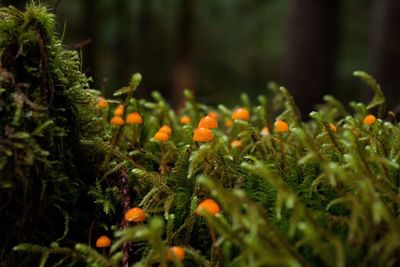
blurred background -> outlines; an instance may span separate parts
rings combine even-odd
[[[65,29],[63,42],[67,48],[82,50],[84,72],[93,77],[93,87],[102,91],[109,98],[113,91],[127,84],[133,72],[143,73],[143,81],[139,95],[148,98],[151,90],[159,90],[177,109],[182,103],[182,89],[187,88],[194,90],[200,101],[214,105],[222,102],[228,106],[238,103],[240,92],[247,92],[253,99],[260,94],[267,94],[266,83],[271,80],[285,86],[292,92],[303,113],[309,112],[315,103],[321,103],[323,94],[332,94],[343,101],[355,100],[368,101],[371,93],[365,86],[351,75],[354,70],[364,70],[372,74],[382,86],[390,105],[396,109],[400,99],[400,0],[394,0],[228,0],[199,1],[195,0],[41,0],[57,13],[60,37]],[[1,4],[24,7],[26,0],[0,0]]]

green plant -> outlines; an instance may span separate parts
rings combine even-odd
[[[370,104],[350,103],[351,111],[331,96],[325,97],[326,103],[310,114],[311,121],[302,121],[294,100],[286,89],[272,83],[268,86],[274,96],[270,99],[261,95],[254,104],[243,93],[240,117],[235,109],[219,105],[217,113],[218,126],[202,122],[200,128],[194,127],[214,109],[198,102],[189,90],[185,90],[186,105],[176,114],[159,93],[153,92],[151,101],[135,98],[135,92],[140,86],[141,74],[134,74],[128,86],[116,90],[113,101],[97,98],[96,93],[87,89],[87,79],[79,71],[77,54],[63,50],[54,33],[52,17],[42,7],[33,5],[24,14],[12,8],[2,9],[1,17],[11,17],[1,27],[0,35],[11,41],[16,28],[25,32],[25,25],[37,25],[33,32],[47,32],[45,49],[49,62],[60,62],[46,69],[46,79],[62,85],[51,102],[40,102],[40,68],[35,75],[30,75],[25,63],[19,68],[2,73],[1,94],[1,128],[19,129],[17,137],[3,132],[2,151],[11,151],[0,156],[2,173],[1,192],[12,192],[13,188],[26,188],[17,181],[32,180],[47,186],[40,189],[43,204],[57,206],[64,220],[61,239],[49,229],[41,228],[41,240],[34,236],[14,239],[23,243],[14,247],[15,252],[31,254],[29,261],[38,260],[41,266],[81,266],[169,266],[397,266],[400,262],[399,185],[400,125],[385,119],[385,100],[377,82],[365,72],[353,73],[371,86],[375,94]],[[47,109],[41,113],[28,103],[19,107],[16,87],[8,77],[23,77],[31,93],[24,96],[39,97],[37,101]],[[103,256],[91,245],[99,236],[114,233],[110,251]],[[169,247],[183,247],[185,257],[183,261],[168,256]],[[210,133],[212,138],[199,142],[193,140],[199,128]],[[197,207],[205,199],[212,199],[212,213],[202,212]],[[142,124],[132,127],[126,123],[128,114],[140,116]],[[134,207],[141,207],[139,219],[126,219],[124,215]],[[65,195],[72,195],[73,204],[88,206],[74,211],[71,204],[65,202]],[[9,208],[26,205],[27,199],[17,201],[13,195]],[[3,41],[2,60],[6,60],[11,44]],[[372,112],[379,118],[365,125],[363,119]],[[31,151],[32,157],[14,156],[17,150]],[[122,121],[117,127],[111,124],[112,113]],[[41,124],[28,123],[34,111]],[[27,51],[26,60],[35,56],[39,50]],[[182,125],[178,119],[188,115],[190,123]],[[233,124],[226,128],[220,123],[231,119]],[[10,224],[4,224],[5,235],[10,235]],[[11,249],[6,242],[2,249]],[[87,223],[79,227],[77,221]],[[64,140],[66,134],[72,141]],[[103,102],[96,107],[96,100]],[[34,171],[41,170],[40,176]],[[65,65],[72,68],[61,69]]]

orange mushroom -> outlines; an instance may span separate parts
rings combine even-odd
[[[114,115],[117,116],[122,116],[124,113],[124,105],[120,104],[121,105],[118,105],[116,109],[114,111]]]
[[[363,120],[363,124],[369,126],[375,123],[376,119],[376,117],[374,115],[370,114],[366,116]]]
[[[232,114],[232,119],[237,120],[249,120],[250,116],[250,114],[248,110],[244,108],[237,108]]]
[[[231,147],[234,148],[238,148],[242,147],[242,142],[238,140],[235,140],[231,142]]]
[[[218,114],[219,113],[212,111],[208,113],[208,117],[209,116],[216,120],[218,119]]]
[[[125,220],[129,222],[141,222],[145,220],[145,214],[143,210],[141,208],[135,207],[136,208],[132,208],[127,211],[124,216]]]
[[[337,129],[336,125],[335,125],[331,123],[329,124],[330,130],[334,133],[336,133]]]
[[[160,142],[164,142],[169,140],[169,136],[166,132],[160,131],[158,131],[154,136],[153,138],[158,141]]]
[[[274,123],[275,128],[275,132],[280,133],[284,133],[289,131],[289,128],[287,123],[282,120],[276,120],[275,125]]]
[[[218,123],[217,120],[212,117],[208,115],[204,117],[199,121],[198,128],[204,127],[209,129],[216,128],[218,127]]]
[[[111,119],[110,124],[115,125],[124,125],[124,121],[121,117],[117,116],[115,116]]]
[[[189,124],[191,121],[190,117],[186,116],[182,116],[180,119],[180,123],[183,124]]]
[[[225,126],[229,128],[229,126],[230,128],[233,124],[232,120],[229,119],[225,121]]]
[[[163,132],[169,135],[171,135],[172,131],[172,129],[167,125],[163,125],[159,130],[159,132]]]
[[[198,142],[208,142],[213,140],[214,136],[212,132],[209,128],[201,127],[194,130],[193,141]]]
[[[270,133],[269,129],[267,128],[269,127],[263,127],[261,131],[260,132],[261,136],[265,137],[269,135]]]
[[[103,97],[99,97],[98,99],[97,106],[100,108],[106,108],[108,107],[108,103],[106,99]]]
[[[96,241],[96,247],[100,248],[109,247],[111,244],[111,240],[105,235],[103,235],[99,237]]]
[[[142,124],[143,122],[141,115],[137,112],[132,112],[127,115],[126,122],[128,124]]]
[[[185,257],[185,253],[183,248],[179,246],[173,246],[168,249],[167,258],[170,261],[174,261],[176,259],[181,262],[183,261]]]
[[[199,215],[203,210],[210,214],[214,215],[220,213],[221,210],[220,207],[216,201],[210,198],[208,198],[199,203],[199,204],[196,209],[196,214],[198,214]]]

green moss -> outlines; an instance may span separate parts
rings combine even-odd
[[[7,252],[19,242],[29,241],[44,244],[63,239],[64,226],[77,236],[82,229],[74,229],[77,225],[76,218],[83,212],[91,212],[89,207],[81,207],[88,201],[84,190],[94,179],[93,169],[99,162],[90,162],[86,152],[79,144],[81,138],[94,137],[99,130],[92,119],[95,115],[95,94],[88,89],[88,78],[79,71],[80,63],[77,53],[64,49],[55,31],[55,18],[44,6],[29,5],[24,13],[12,7],[0,8],[0,50],[1,62],[0,85],[1,89],[0,110],[0,164],[1,216],[3,220],[0,231],[2,240],[1,249],[7,257],[0,260],[9,266],[15,266],[16,255]],[[79,222],[79,227],[91,223],[86,220]],[[88,158],[87,166],[81,163],[83,158]]]
[[[258,97],[259,103],[251,103],[246,95],[241,96],[242,103],[252,115],[248,121],[235,121],[232,127],[222,126],[234,110],[220,104],[218,111],[220,127],[213,130],[214,140],[205,144],[192,142],[193,131],[201,117],[216,109],[197,102],[193,94],[185,90],[186,104],[179,114],[174,112],[159,93],[153,92],[153,101],[134,98],[142,76],[135,73],[127,86],[116,91],[117,100],[110,101],[107,109],[95,109],[96,93],[88,89],[88,78],[81,73],[77,53],[64,49],[54,31],[54,17],[41,6],[30,5],[24,13],[12,8],[0,9],[1,74],[0,99],[0,184],[3,222],[0,227],[6,265],[14,266],[23,252],[29,255],[20,265],[28,266],[37,260],[43,266],[63,265],[116,266],[186,265],[196,266],[399,266],[400,243],[399,212],[400,124],[384,120],[385,99],[377,82],[363,71],[354,74],[370,85],[375,94],[370,104],[350,103],[353,113],[348,112],[342,103],[330,96],[325,97],[326,102],[310,115],[311,121],[301,121],[294,100],[287,90],[273,83],[268,84],[274,98]],[[124,119],[129,112],[140,112],[144,124],[116,126],[108,124],[117,103],[125,105]],[[206,198],[216,199],[223,210],[217,215],[196,212],[197,203]],[[146,222],[137,224],[124,221],[124,214],[130,207],[142,207],[146,214]],[[112,237],[114,243],[105,257],[92,246],[96,239],[104,233]],[[183,246],[187,255],[184,262],[167,263],[166,250],[175,245]],[[154,133],[165,123],[173,129],[169,140],[162,143],[153,140]],[[272,122],[278,118],[289,123],[290,132],[275,133]],[[378,118],[372,126],[362,125],[363,118],[377,108]],[[193,123],[182,127],[178,118],[189,114]],[[232,147],[231,142],[238,139],[243,143],[239,148]],[[271,133],[263,136],[260,132],[266,125]]]

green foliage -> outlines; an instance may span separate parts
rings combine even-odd
[[[80,61],[76,52],[65,50],[55,32],[55,18],[45,7],[31,3],[24,13],[12,7],[0,8],[0,55],[1,59],[0,78],[0,178],[1,223],[0,230],[2,241],[0,247],[2,257],[0,261],[9,266],[15,266],[17,259],[8,251],[19,242],[34,242],[45,244],[55,241],[61,236],[73,236],[82,230],[81,225],[77,228],[77,223],[89,209],[85,207],[75,208],[78,204],[86,201],[85,188],[92,183],[94,174],[87,175],[89,169],[95,170],[98,162],[90,163],[87,154],[80,149],[79,142],[81,138],[92,138],[101,130],[92,119],[96,116],[95,103],[97,92],[88,89],[88,78],[80,72]],[[23,258],[20,264],[28,263],[31,258]],[[88,224],[87,219],[82,219],[79,224]],[[65,221],[67,223],[66,232],[62,232]]]
[[[330,96],[325,97],[326,103],[310,114],[311,121],[302,121],[293,98],[284,87],[269,83],[273,98],[260,96],[256,105],[244,94],[240,99],[251,115],[249,120],[234,120],[231,126],[223,126],[234,110],[220,104],[217,119],[219,127],[213,130],[213,141],[202,143],[193,141],[193,134],[200,119],[215,109],[199,103],[189,90],[185,91],[186,103],[179,113],[174,112],[158,92],[152,94],[153,102],[134,97],[140,88],[141,74],[134,74],[128,85],[116,91],[117,100],[108,101],[108,106],[94,108],[96,93],[87,89],[87,79],[79,71],[77,54],[63,50],[54,33],[47,33],[42,38],[46,43],[48,62],[46,72],[25,67],[30,58],[36,56],[35,51],[26,51],[21,67],[3,73],[1,96],[1,127],[6,130],[2,135],[0,164],[2,175],[1,190],[13,200],[9,207],[24,207],[39,191],[39,204],[56,207],[58,216],[47,214],[46,219],[61,222],[62,227],[45,226],[35,235],[14,239],[23,243],[15,247],[15,251],[27,253],[42,266],[62,265],[115,266],[335,266],[395,266],[400,264],[399,187],[400,128],[398,124],[383,120],[382,115],[371,125],[363,125],[363,118],[375,108],[384,113],[385,101],[378,84],[365,72],[354,73],[374,88],[375,96],[370,104],[350,103],[354,113],[349,113],[342,103]],[[16,38],[11,32],[27,24],[22,22],[33,16],[42,33],[52,30],[51,25],[43,16],[47,14],[42,7],[30,6],[25,14],[11,8],[1,9],[9,27],[0,32],[9,39]],[[196,208],[206,198],[215,199],[222,210],[213,214]],[[145,222],[126,221],[125,215],[132,207],[141,208],[145,214]],[[101,253],[93,245],[98,237],[105,234],[112,238],[112,245]],[[124,104],[123,125],[111,125],[110,121],[117,104]],[[166,141],[156,141],[154,135],[162,125],[168,125],[173,130]],[[175,257],[167,256],[171,246],[181,246],[186,253],[182,263]],[[278,118],[288,123],[289,132],[276,132],[272,122]],[[133,112],[139,112],[144,123],[129,124],[126,119]],[[13,60],[9,57],[11,41],[4,44],[2,59]],[[178,118],[184,115],[190,116],[192,122],[183,126]],[[13,190],[23,191],[25,198],[16,201]],[[11,235],[11,223],[4,225],[5,235]],[[41,95],[43,76],[46,82],[47,94]],[[17,87],[17,77],[30,86]],[[26,44],[38,44],[27,37]],[[40,184],[39,190],[35,191],[32,183]],[[26,226],[19,228],[24,232],[31,229]],[[268,126],[269,132],[261,131]]]

